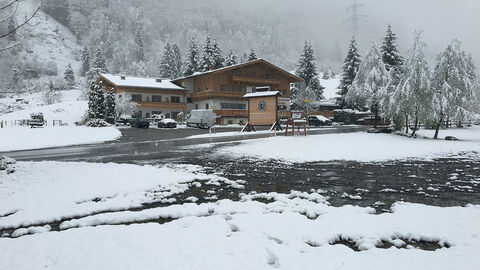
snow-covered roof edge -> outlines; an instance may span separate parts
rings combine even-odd
[[[243,96],[245,98],[262,97],[274,96],[281,95],[279,96],[283,95],[278,91],[264,91],[266,92],[262,92],[250,93]]]
[[[98,83],[102,78],[106,80],[110,83],[115,85],[119,87],[144,88],[156,89],[185,91],[184,88],[175,84],[169,79],[160,79],[162,80],[157,82],[158,78],[144,77],[138,77],[123,75],[105,74],[101,74],[97,80]],[[124,77],[124,79],[121,78]]]
[[[208,71],[202,72],[195,72],[194,74],[174,79],[172,82],[175,82],[195,77],[213,73],[215,72],[219,72],[237,68],[240,67],[249,65],[262,62],[273,67],[294,78],[298,81],[303,81],[303,79],[290,72],[283,69],[261,58],[259,59],[258,59],[230,66],[228,66]]]

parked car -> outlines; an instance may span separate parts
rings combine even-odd
[[[381,127],[379,128],[372,128],[367,131],[369,133],[382,133],[389,134],[394,132],[394,129],[391,127]]]
[[[143,129],[149,128],[150,124],[146,119],[140,118],[136,118],[131,121],[131,127],[136,128],[145,128]]]
[[[167,118],[163,119],[158,122],[158,128],[176,128],[177,126],[177,122],[175,120]]]
[[[215,123],[216,118],[216,114],[211,110],[192,110],[188,115],[186,120],[187,124],[187,126],[192,127],[204,128],[208,128],[212,127]]]
[[[320,115],[311,115],[313,116],[308,116],[308,125],[311,126],[330,126],[332,125],[332,121],[324,116]]]

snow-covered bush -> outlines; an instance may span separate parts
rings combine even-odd
[[[86,122],[86,126],[91,127],[107,127],[111,125],[104,120],[100,119],[92,119]]]
[[[5,171],[9,174],[15,172],[14,164],[16,163],[16,160],[9,158],[5,156],[0,156],[0,171]]]
[[[62,98],[62,94],[53,87],[53,83],[51,81],[50,83],[43,91],[42,95],[42,99],[45,104],[49,105],[60,102]]]
[[[185,120],[185,114],[183,112],[179,112],[181,113],[178,113],[176,117],[176,121],[179,123],[183,123]]]

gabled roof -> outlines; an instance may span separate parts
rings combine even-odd
[[[226,71],[234,69],[241,67],[249,66],[254,64],[263,63],[271,67],[272,68],[277,70],[289,77],[290,77],[292,82],[299,82],[303,81],[303,79],[277,66],[263,59],[258,59],[251,61],[234,65],[221,68],[208,71],[204,72],[197,72],[193,74],[188,76],[182,77],[172,80],[172,82],[178,82],[187,79],[214,73]]]
[[[101,74],[98,82],[102,77],[110,83],[119,87],[142,88],[158,89],[171,90],[180,90],[184,91],[185,89],[175,84],[170,80],[166,79],[162,79],[158,83],[156,78],[136,77],[119,75],[105,74]],[[124,79],[121,78],[124,77]]]
[[[245,98],[263,97],[274,96],[281,96],[282,94],[278,91],[266,91],[262,92],[250,93],[243,96]]]

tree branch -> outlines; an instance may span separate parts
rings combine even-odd
[[[39,5],[31,16],[23,22],[15,27],[15,28],[7,32],[6,34],[0,35],[0,39],[4,38],[14,33],[21,28],[27,24],[36,16],[40,9],[42,5],[43,1],[44,0],[42,0]]]

